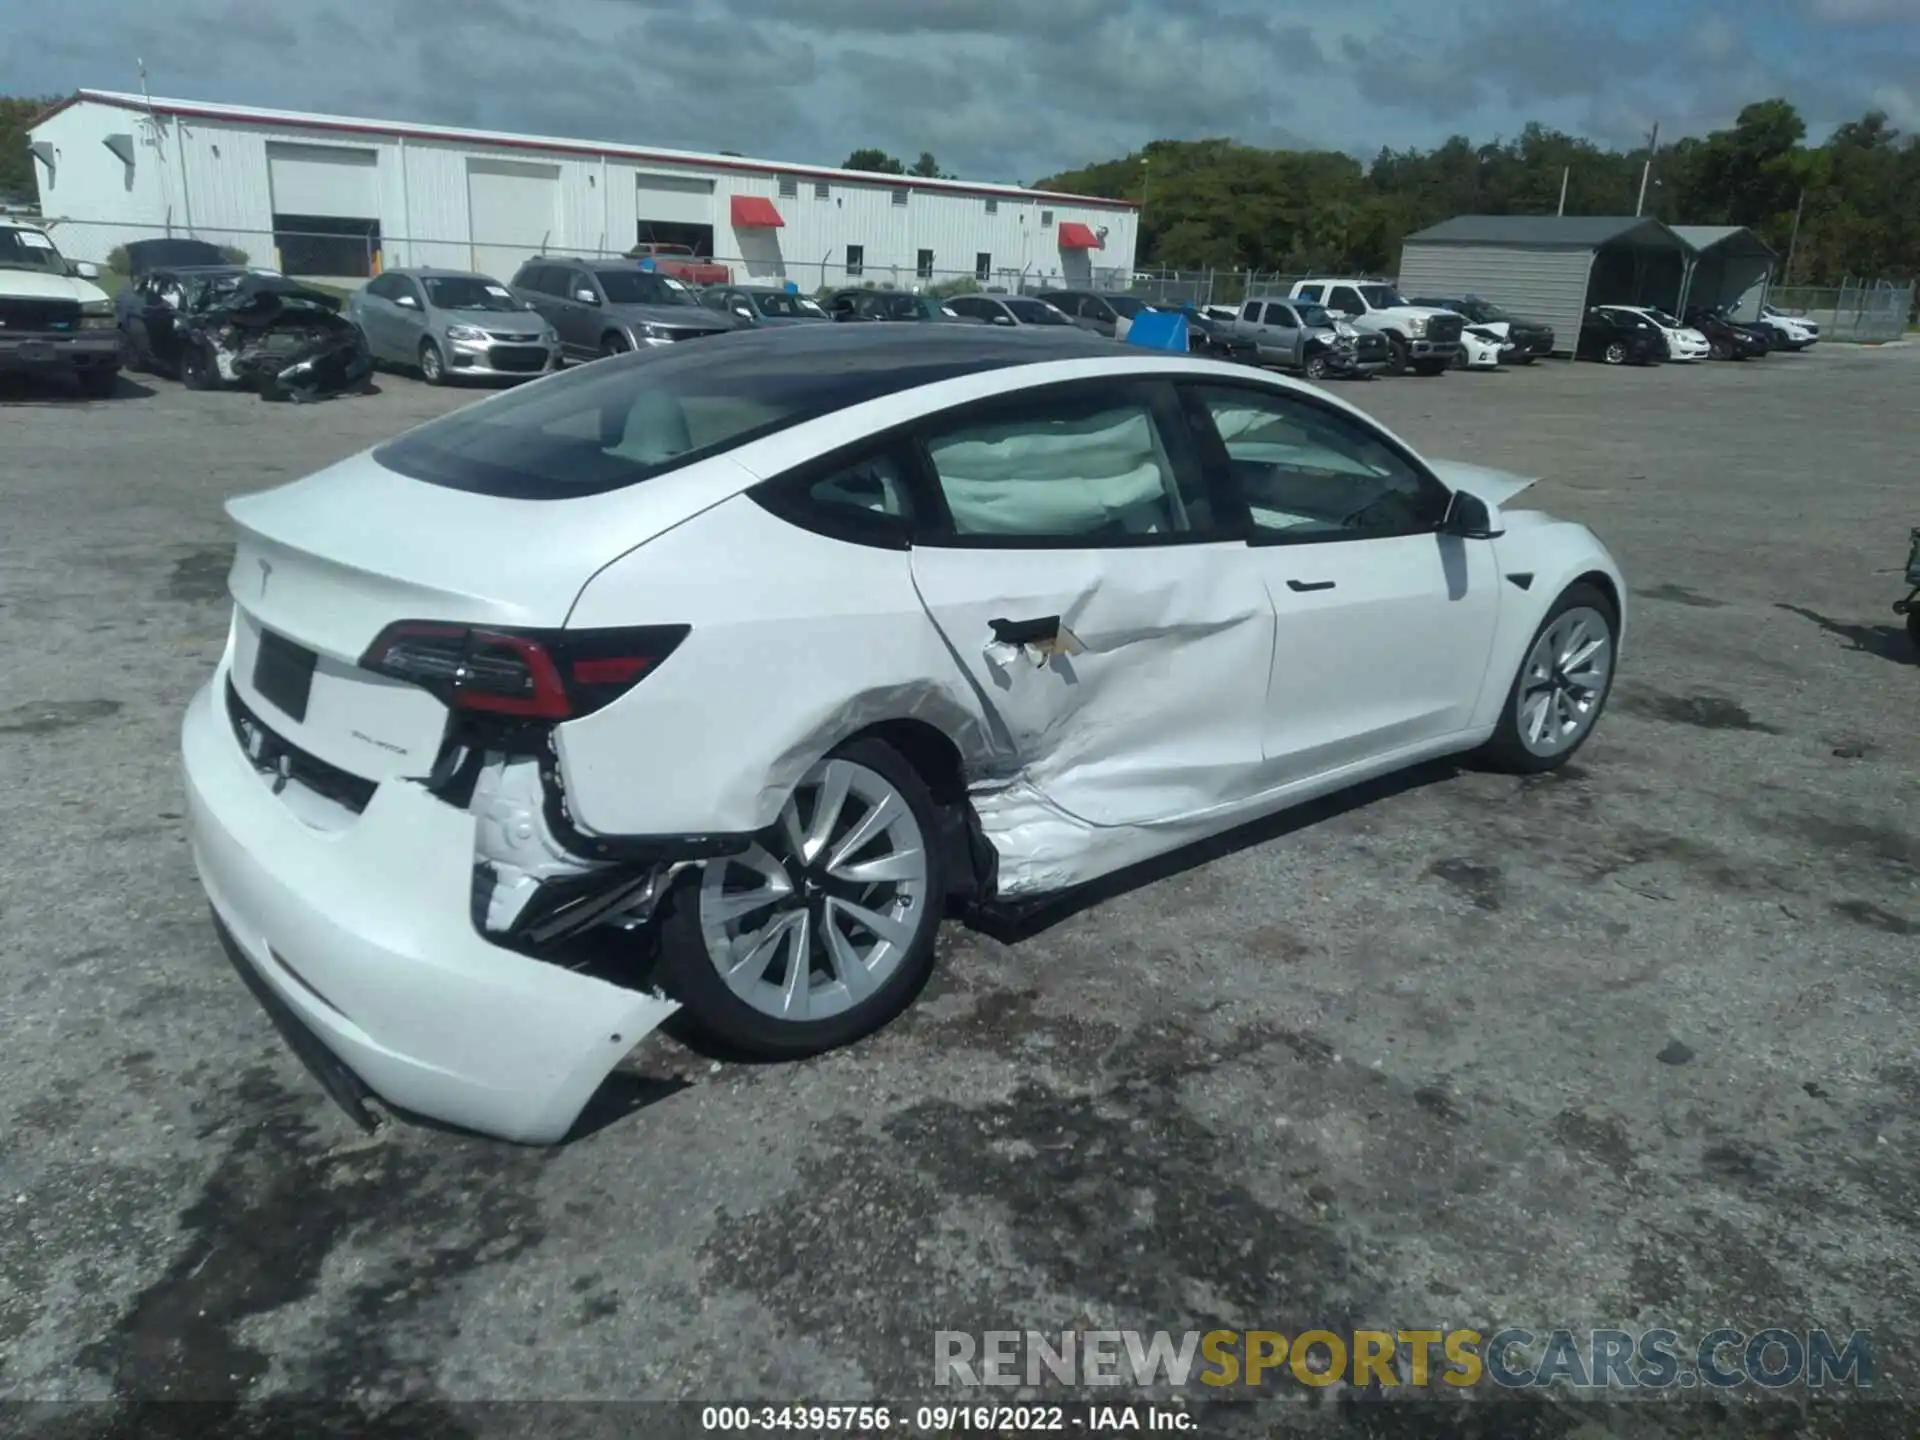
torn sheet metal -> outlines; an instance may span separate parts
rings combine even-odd
[[[371,360],[357,326],[339,314],[339,302],[331,296],[276,275],[255,272],[223,278],[224,284],[192,285],[168,302],[181,312],[180,324],[188,342],[205,347],[222,382],[256,389],[264,398],[312,401],[344,393],[360,385],[371,371]]]

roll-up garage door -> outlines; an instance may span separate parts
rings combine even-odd
[[[378,151],[371,149],[269,142],[267,150],[275,242],[283,269],[290,275],[363,276],[370,273],[380,244]]]
[[[714,219],[714,181],[709,177],[661,172],[640,172],[636,174],[637,241],[641,243],[664,243],[688,246],[701,256],[713,255]]]
[[[473,268],[507,283],[526,259],[553,245],[558,230],[560,175],[559,166],[527,162],[469,159],[467,168]]]

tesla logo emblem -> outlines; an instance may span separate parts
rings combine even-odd
[[[260,558],[257,562],[260,572],[260,596],[264,599],[271,576],[273,568],[269,561]]]

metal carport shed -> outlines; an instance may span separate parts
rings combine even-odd
[[[1677,225],[1672,228],[1694,255],[1675,308],[1676,313],[1691,305],[1726,309],[1739,321],[1757,320],[1774,272],[1776,253],[1746,227]]]
[[[1515,314],[1552,325],[1557,353],[1571,353],[1590,304],[1676,304],[1693,254],[1675,231],[1651,217],[1509,216],[1458,216],[1405,238],[1398,286],[1407,295],[1483,298]]]

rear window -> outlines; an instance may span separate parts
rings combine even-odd
[[[523,499],[562,499],[622,489],[838,409],[980,368],[980,358],[936,350],[894,353],[873,345],[834,344],[844,327],[822,326],[827,342],[792,341],[768,347],[749,332],[604,360],[453,412],[375,449],[374,458],[386,468],[427,483],[480,494]],[[813,326],[775,333],[793,338],[811,335]]]

